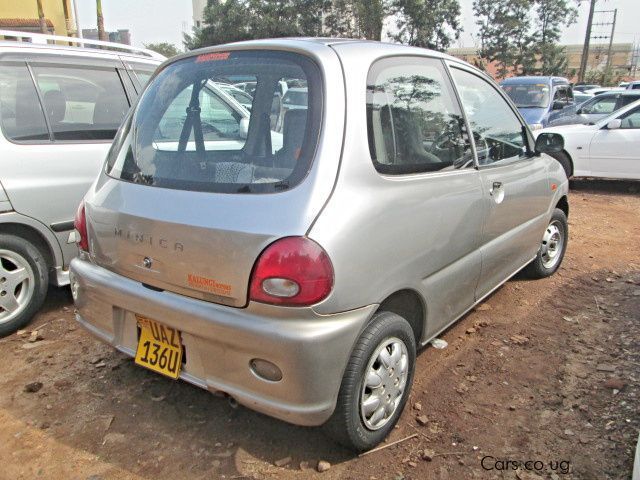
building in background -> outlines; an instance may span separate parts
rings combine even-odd
[[[201,28],[204,23],[204,15],[203,17],[204,10],[207,4],[207,0],[192,0],[193,16],[193,23],[196,28]]]
[[[37,4],[36,0],[0,0],[0,28],[35,33],[42,33],[40,27]],[[76,34],[72,0],[42,0],[43,10],[48,33],[63,36],[75,35]],[[68,21],[65,17],[65,9],[68,17]]]
[[[108,38],[110,42],[115,42],[124,44],[131,45],[131,35],[129,29],[118,29],[117,31],[111,32],[107,32]],[[82,34],[85,39],[99,40],[98,32],[97,28],[90,28],[88,29],[82,29]]]
[[[611,65],[613,76],[633,78],[637,70],[638,55],[632,43],[613,43],[612,48],[612,60]],[[480,56],[477,48],[473,47],[450,48],[447,53],[478,67],[483,69],[494,78],[498,78],[498,69],[496,64],[487,62]],[[592,44],[590,48],[587,63],[587,71],[601,71],[605,69],[607,62],[608,44]],[[568,45],[564,46],[568,61],[566,75],[571,80],[575,80],[579,69],[583,45]]]

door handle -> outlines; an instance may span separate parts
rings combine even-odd
[[[489,192],[491,194],[489,195],[494,195],[494,192],[501,189],[503,185],[502,182],[496,181],[494,181],[492,187]]]

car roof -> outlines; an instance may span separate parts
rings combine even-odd
[[[368,40],[358,39],[315,37],[283,37],[285,38],[252,40],[218,45],[190,51],[172,58],[167,64],[196,55],[223,50],[236,50],[256,48],[261,50],[270,48],[286,50],[290,49],[305,50],[310,50],[315,46],[323,46],[330,47],[348,44],[358,44],[364,49],[375,50],[378,57],[390,55],[424,55],[470,65],[468,63],[447,54],[433,50],[399,44]],[[349,55],[341,51],[339,55]]]
[[[501,81],[500,83],[501,85],[510,84],[532,84],[544,82],[544,83],[563,84],[569,84],[569,82],[566,78],[562,77],[546,76],[517,76],[515,77],[510,77]]]

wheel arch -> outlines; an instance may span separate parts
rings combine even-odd
[[[568,199],[566,195],[563,195],[558,201],[555,208],[558,208],[562,210],[568,218],[569,216],[569,206]]]
[[[376,311],[386,311],[396,313],[405,319],[411,326],[415,336],[416,344],[420,346],[424,328],[426,313],[426,305],[421,295],[413,289],[403,289],[393,293],[383,300]]]
[[[30,225],[17,222],[0,222],[0,234],[5,234],[12,235],[23,238],[31,243],[41,252],[47,263],[47,269],[50,270],[58,265],[59,262],[58,257],[61,261],[61,254],[57,255],[55,249],[58,245],[51,245],[50,239],[38,229]]]

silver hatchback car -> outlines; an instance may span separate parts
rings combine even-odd
[[[535,277],[546,277],[558,269],[567,245],[568,183],[561,165],[545,153],[563,149],[561,136],[541,134],[536,143],[521,116],[499,87],[482,72],[452,57],[419,48],[352,40],[285,39],[246,42],[191,52],[161,65],[119,132],[102,171],[79,208],[76,220],[82,254],[71,263],[71,282],[79,323],[99,338],[132,357],[137,364],[214,392],[223,392],[247,407],[295,424],[324,427],[339,442],[359,451],[381,442],[396,423],[408,398],[417,351],[522,268]],[[257,82],[249,122],[225,113],[202,95],[202,87],[211,80],[224,83]],[[307,85],[307,107],[289,110],[282,119],[282,141],[274,143],[270,117],[274,93],[282,80]],[[179,119],[172,112],[185,111]]]

